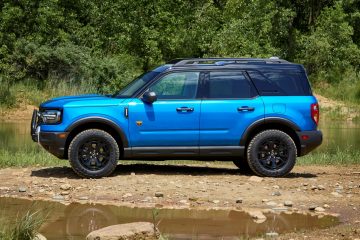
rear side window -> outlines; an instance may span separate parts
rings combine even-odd
[[[253,81],[256,87],[259,91],[260,95],[267,96],[275,96],[273,95],[282,96],[288,96],[290,95],[295,96],[308,95],[312,95],[311,90],[306,77],[302,77],[300,73],[291,73],[283,71],[265,71],[261,72],[255,71],[248,71],[249,75]]]
[[[211,99],[230,99],[249,98],[256,97],[257,93],[252,84],[244,75],[242,72],[229,72],[223,71],[225,72],[210,72],[210,75],[206,85],[206,98]]]

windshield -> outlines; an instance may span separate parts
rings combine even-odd
[[[128,98],[133,96],[136,91],[143,87],[146,83],[158,75],[161,72],[151,71],[146,73],[145,73],[138,77],[121,90],[113,95],[113,97],[124,98]]]

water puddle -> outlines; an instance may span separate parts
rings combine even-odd
[[[265,214],[266,220],[261,223],[257,223],[246,213],[241,211],[227,210],[206,210],[172,209],[158,209],[157,221],[159,230],[170,239],[237,239],[248,236],[258,236],[272,231],[280,233],[316,228],[325,228],[338,224],[338,219],[331,216],[314,216],[294,213],[290,214],[283,213],[273,214]],[[0,218],[5,219],[8,223],[16,219],[16,217],[27,212],[29,208],[33,209],[45,209],[51,211],[48,218],[39,231],[50,240],[61,239],[66,239],[77,240],[84,239],[88,233],[94,230],[111,225],[139,221],[146,221],[153,222],[153,209],[122,207],[103,205],[84,204],[74,203],[67,205],[55,202],[39,201],[34,201],[22,199],[8,198],[0,198]]]

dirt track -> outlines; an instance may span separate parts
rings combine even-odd
[[[259,178],[241,172],[230,164],[205,164],[201,166],[183,166],[149,164],[119,165],[113,176],[102,179],[80,179],[67,167],[60,168],[56,167],[16,169],[10,168],[0,170],[0,196],[17,196],[26,198],[56,200],[66,203],[75,201],[86,202],[109,203],[115,205],[174,208],[252,208],[271,209],[275,207],[284,207],[285,201],[291,201],[293,206],[288,208],[294,211],[301,210],[309,211],[309,207],[321,207],[328,213],[338,213],[343,223],[339,226],[325,230],[309,231],[304,235],[299,233],[283,235],[282,238],[286,239],[290,238],[301,239],[306,235],[306,239],[318,239],[321,235],[323,240],[332,237],[336,239],[355,239],[360,237],[360,166],[338,167],[301,166],[294,169],[290,175],[284,178]]]

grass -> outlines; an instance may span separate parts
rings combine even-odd
[[[16,220],[15,224],[10,224],[8,220],[6,224],[2,224],[2,227],[0,229],[0,239],[5,240],[34,240],[36,236],[41,225],[45,222],[47,217],[40,210],[34,211],[29,210],[23,216]]]
[[[309,154],[298,159],[298,160],[297,164],[302,165],[348,165],[359,164],[360,162],[360,150],[347,147],[349,148],[343,149],[338,148],[333,151],[329,152],[313,152]]]
[[[18,108],[22,104],[34,105],[38,105],[43,102],[51,98],[60,96],[71,95],[75,95],[89,93],[96,93],[97,89],[94,87],[95,85],[89,82],[74,83],[70,81],[51,81],[51,80],[42,85],[37,84],[32,81],[18,83],[11,85],[9,85],[0,81],[0,108],[5,109]]]
[[[54,156],[42,149],[37,149],[37,148],[14,151],[12,150],[0,148],[0,168],[11,167],[18,167],[39,166],[37,167],[44,166],[67,166],[69,162],[60,160]]]
[[[60,160],[49,153],[42,149],[35,148],[33,149],[13,151],[4,149],[0,149],[0,168],[11,167],[34,167],[57,166],[70,166],[67,160]],[[309,154],[298,159],[297,164],[302,165],[351,165],[360,163],[360,150],[349,147],[345,149],[338,148],[330,152],[320,152],[316,151]],[[148,164],[150,163],[156,165],[190,165],[214,167],[228,166],[233,167],[234,166],[232,162],[214,161],[204,162],[206,161],[184,160],[152,161],[137,161],[128,160],[120,162],[123,164]]]
[[[339,100],[347,104],[351,104],[360,105],[360,74],[356,69],[349,68],[342,72],[319,72],[318,74],[309,76],[312,83],[312,87],[315,92],[321,93],[321,95],[334,100]]]

